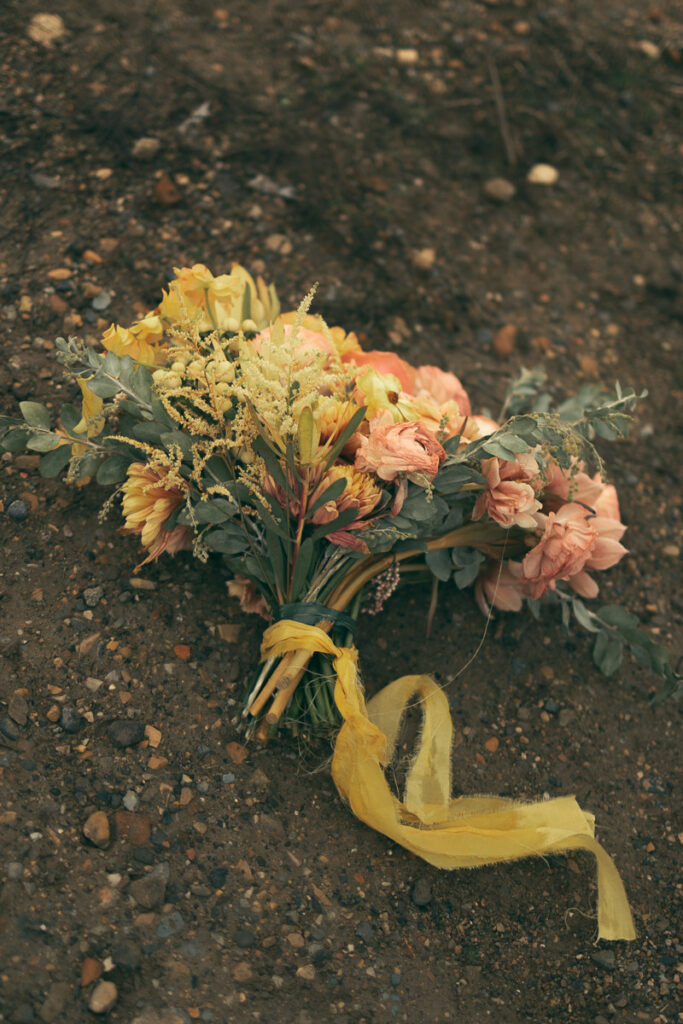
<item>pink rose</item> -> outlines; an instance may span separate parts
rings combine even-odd
[[[520,580],[521,563],[507,562],[501,566],[495,565],[490,567],[477,579],[475,587],[475,597],[480,608],[486,617],[490,614],[491,606],[504,611],[517,611],[521,610],[524,594],[523,586]]]
[[[540,526],[544,526],[544,533],[538,542],[523,559],[521,579],[531,597],[537,598],[550,589],[555,589],[557,579],[566,580],[573,589],[584,597],[595,597],[599,588],[586,569],[604,570],[617,563],[627,550],[618,542],[625,529],[621,523],[614,519],[593,516],[581,505],[573,502],[564,505],[556,512],[550,512],[548,516],[538,513],[537,520]]]
[[[457,403],[460,413],[464,416],[469,415],[471,408],[469,398],[459,379],[452,373],[446,372],[435,366],[427,365],[418,367],[415,377],[415,393],[419,398],[423,395],[431,398],[439,405],[443,405],[447,402],[453,401]]]
[[[537,500],[535,491],[531,482],[539,477],[539,470],[535,457],[528,452],[518,455],[515,461],[506,461],[496,457],[481,461],[481,470],[488,483],[488,489],[477,498],[472,517],[473,521],[478,521],[487,513],[490,518],[505,528],[516,526],[526,529],[534,529],[537,524],[535,515],[541,508],[541,502]]]
[[[440,464],[446,457],[445,451],[429,430],[420,422],[393,423],[389,414],[380,414],[371,421],[369,436],[360,438],[360,445],[355,457],[355,467],[361,471],[375,473],[380,479],[391,482],[400,474],[419,474],[432,479],[436,474]]]
[[[374,350],[366,352],[353,350],[342,354],[342,363],[352,363],[360,367],[369,367],[376,370],[381,375],[391,374],[399,380],[402,390],[410,395],[414,394],[416,372],[413,367],[395,353],[386,351]]]

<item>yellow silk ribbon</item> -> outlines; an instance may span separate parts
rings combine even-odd
[[[334,699],[344,720],[334,748],[332,775],[339,793],[360,820],[439,868],[473,867],[578,849],[588,850],[595,855],[598,869],[598,935],[603,940],[634,940],[635,930],[623,883],[611,858],[594,837],[594,815],[581,809],[573,796],[523,805],[507,798],[485,796],[451,798],[451,754],[453,729],[447,698],[429,675],[405,676],[388,685],[366,704],[357,676],[357,650],[337,647],[321,628],[284,619],[266,629],[261,650],[263,659],[301,650],[331,655],[337,675]],[[418,697],[424,719],[416,756],[409,771],[402,803],[392,792],[383,773],[394,753],[404,712],[412,697]]]

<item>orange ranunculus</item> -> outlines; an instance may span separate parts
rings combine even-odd
[[[121,532],[141,535],[141,543],[148,553],[142,564],[155,560],[165,551],[171,554],[192,548],[192,531],[184,526],[177,526],[170,530],[164,529],[164,525],[175,511],[185,500],[185,493],[176,480],[170,482],[167,475],[142,463],[133,463],[128,468],[128,476],[122,487],[123,496],[122,505],[125,522]]]

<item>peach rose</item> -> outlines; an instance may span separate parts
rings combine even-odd
[[[352,363],[360,367],[369,367],[384,375],[392,375],[398,379],[402,390],[410,395],[414,394],[416,372],[414,368],[395,353],[391,352],[375,350],[367,352],[353,350],[345,352],[342,356],[342,363]]]
[[[604,570],[617,563],[627,550],[618,542],[625,529],[621,523],[614,519],[592,516],[582,505],[572,502],[564,505],[556,512],[550,512],[548,516],[538,512],[537,521],[545,530],[538,542],[523,559],[521,580],[531,597],[537,598],[550,589],[555,589],[557,579],[567,581],[575,591],[585,597],[595,597],[599,588],[586,569]]]
[[[507,562],[501,566],[495,565],[488,567],[478,578],[475,585],[475,597],[480,608],[484,615],[488,616],[491,610],[491,606],[504,611],[517,611],[521,610],[524,594],[523,586],[520,580],[521,563]]]
[[[425,395],[433,399],[436,404],[442,405],[453,400],[457,403],[461,416],[469,415],[471,407],[469,398],[460,380],[452,373],[446,372],[435,366],[425,365],[417,368],[415,379],[415,394],[419,397]]]
[[[486,514],[497,523],[505,528],[516,526],[526,529],[534,529],[537,525],[535,515],[541,508],[541,502],[537,500],[532,481],[539,477],[539,467],[531,452],[519,454],[514,461],[508,461],[495,457],[481,461],[481,470],[488,483],[488,489],[477,498],[472,517],[473,521],[478,521]]]
[[[394,423],[389,414],[380,414],[371,421],[369,435],[360,439],[360,445],[355,458],[355,467],[362,471],[375,473],[380,479],[391,482],[400,474],[419,474],[432,479],[436,474],[440,464],[446,457],[446,453],[430,431],[421,422]]]

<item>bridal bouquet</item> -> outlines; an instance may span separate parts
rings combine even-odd
[[[625,553],[617,493],[605,479],[593,439],[625,436],[633,393],[589,388],[553,412],[528,373],[509,392],[502,424],[474,413],[459,378],[435,366],[412,366],[391,352],[362,350],[357,337],[310,314],[312,292],[296,311],[280,315],[276,292],[238,266],[216,278],[201,264],[178,270],[158,308],[128,328],[114,325],[102,336],[102,352],[73,339],[57,341],[58,358],[81,391],[80,406],[64,405],[55,424],[45,406],[22,401],[23,422],[1,421],[4,449],[40,452],[42,475],[111,486],[122,501],[123,533],[139,535],[145,563],[187,549],[202,561],[223,563],[230,594],[266,621],[261,664],[245,694],[242,721],[262,736],[282,722],[294,729],[339,728],[332,770],[338,788],[358,816],[431,862],[445,867],[468,866],[582,846],[596,853],[600,873],[599,930],[604,937],[631,937],[632,923],[616,868],[593,837],[593,820],[570,797],[529,806],[493,798],[451,799],[450,724],[446,699],[428,676],[398,679],[365,705],[352,636],[359,611],[375,614],[399,584],[427,574],[433,581],[432,616],[441,582],[472,588],[482,612],[539,610],[542,603],[558,604],[567,628],[572,617],[594,636],[595,663],[607,674],[617,671],[625,648],[673,689],[677,678],[668,658],[628,611],[610,604],[593,610],[585,602],[598,596],[596,575],[616,564]],[[403,710],[416,695],[424,711],[423,732],[402,803],[390,791],[382,772],[396,745]]]

